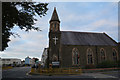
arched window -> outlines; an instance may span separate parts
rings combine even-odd
[[[53,31],[54,27],[52,22],[50,25],[50,30]]]
[[[102,49],[100,49],[100,60],[101,62],[105,61],[106,57],[105,56],[105,51],[102,47]]]
[[[73,48],[72,53],[72,64],[79,64],[79,53],[77,48]]]
[[[55,23],[55,31],[58,31],[58,25],[59,24]]]
[[[87,51],[87,64],[93,64],[93,53],[92,49],[88,48]]]
[[[116,61],[117,61],[117,52],[115,48],[114,48],[112,53],[113,57],[113,60]]]

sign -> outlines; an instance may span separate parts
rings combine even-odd
[[[52,65],[55,66],[59,66],[59,62],[52,62]]]

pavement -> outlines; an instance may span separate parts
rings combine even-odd
[[[117,71],[110,71],[100,72],[98,73],[102,74],[115,77],[120,78],[120,69],[119,71],[115,70]]]
[[[30,68],[31,67],[15,67],[15,68],[7,70],[3,70],[2,73],[2,80],[9,80],[9,78],[12,78],[14,80],[14,78],[17,78],[17,80],[21,80],[19,79],[23,80],[23,79],[27,80],[25,79],[30,80],[47,80],[45,79],[52,80],[50,79],[54,80],[58,79],[56,80],[68,80],[73,79],[78,80],[76,79],[81,80],[87,80],[85,79],[92,80],[98,80],[103,79],[101,80],[105,79],[109,80],[113,79],[111,80],[115,79],[113,80],[118,80],[118,79],[120,75],[119,73],[118,75],[118,71],[111,71],[101,72],[87,73],[83,73],[79,75],[31,75],[29,74]]]
[[[103,74],[99,73],[85,73],[81,75],[83,75],[90,76],[94,78],[118,78],[118,77],[110,75]]]

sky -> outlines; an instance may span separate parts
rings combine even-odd
[[[48,35],[49,29],[49,21],[51,18],[54,8],[55,6],[60,20],[60,30],[63,31],[70,31],[89,32],[95,32],[100,33],[104,32],[114,39],[114,40],[118,42],[118,3],[116,2],[52,2],[48,4],[48,8],[47,15],[41,18],[40,19],[37,15],[38,22],[37,20],[35,26],[39,27],[42,31],[38,32],[36,31],[26,32],[22,31],[17,27],[15,27],[12,31],[19,34],[21,36],[15,38],[12,36],[10,37],[11,41],[9,42],[9,46],[4,52],[0,52],[0,56],[2,56],[2,58],[18,58],[23,60],[24,58],[28,56],[32,58],[35,57],[39,58],[41,61],[41,56],[43,52],[44,48],[48,47],[49,41]]]

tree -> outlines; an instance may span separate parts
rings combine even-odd
[[[34,17],[37,15],[41,16],[39,17],[45,16],[48,9],[47,7],[48,3],[44,3],[28,2],[3,2],[2,5],[2,51],[4,51],[8,46],[8,42],[10,41],[10,37],[11,35],[15,36],[19,34],[16,34],[11,31],[15,26],[19,26],[20,29],[25,31],[29,31],[33,29],[33,30],[40,31],[40,29],[39,28],[34,26],[35,22],[36,21],[38,20]]]
[[[38,61],[40,60],[38,58],[34,58],[36,63]]]

